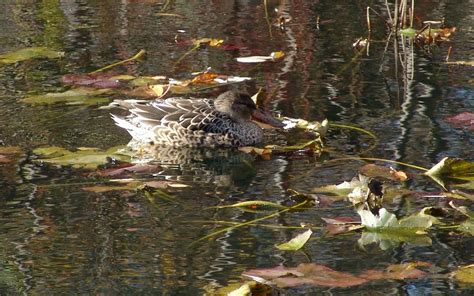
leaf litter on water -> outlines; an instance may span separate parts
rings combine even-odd
[[[55,59],[60,58],[64,56],[64,52],[57,51],[50,49],[46,47],[29,47],[27,48],[23,48],[12,52],[6,53],[0,55],[0,63],[7,64],[11,64],[32,59],[41,58]]]
[[[297,235],[289,241],[281,244],[276,245],[276,247],[280,250],[295,251],[301,249],[307,242],[310,238],[312,234],[313,233],[311,229],[309,229],[304,232]]]

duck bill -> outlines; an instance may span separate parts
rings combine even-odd
[[[251,118],[259,123],[261,123],[271,126],[269,127],[280,128],[284,127],[284,124],[280,121],[273,117],[270,112],[263,110],[258,108],[258,109],[254,111]]]

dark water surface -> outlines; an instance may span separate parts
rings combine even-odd
[[[346,201],[338,200],[326,208],[316,208],[280,215],[264,221],[267,225],[296,226],[303,222],[315,225],[314,240],[309,241],[304,252],[279,252],[274,245],[288,240],[298,232],[293,229],[255,226],[237,228],[226,232],[214,239],[191,243],[224,226],[210,221],[245,222],[264,215],[232,209],[216,209],[212,206],[257,199],[283,203],[288,202],[288,188],[304,192],[323,185],[338,184],[355,176],[363,163],[357,161],[327,162],[328,159],[349,156],[379,157],[430,167],[447,155],[474,161],[474,138],[472,129],[455,127],[446,121],[447,117],[474,110],[472,67],[444,64],[448,48],[452,46],[451,60],[472,60],[473,39],[473,6],[471,1],[416,1],[417,18],[421,20],[445,20],[446,25],[458,27],[449,43],[433,48],[431,53],[415,47],[410,67],[414,77],[404,81],[401,64],[396,71],[393,42],[382,60],[386,36],[383,23],[375,19],[370,55],[358,54],[351,46],[356,39],[367,35],[365,13],[367,5],[384,12],[384,1],[267,1],[267,18],[263,1],[62,0],[22,1],[5,0],[0,2],[0,54],[26,47],[42,46],[65,52],[62,59],[37,59],[0,66],[0,140],[2,145],[22,147],[14,162],[0,163],[0,294],[62,295],[81,294],[105,295],[150,294],[199,295],[240,281],[242,272],[249,269],[314,262],[336,270],[359,274],[366,270],[405,262],[424,261],[432,263],[437,276],[411,280],[383,280],[349,288],[307,287],[283,290],[289,295],[317,293],[338,294],[410,294],[472,294],[472,286],[461,285],[445,275],[459,266],[473,264],[474,239],[470,236],[443,230],[429,231],[430,244],[398,243],[384,251],[375,243],[363,249],[357,245],[361,232],[323,238],[321,217],[358,216]],[[58,104],[30,105],[20,100],[31,95],[64,91],[71,87],[61,84],[61,76],[71,73],[86,73],[134,55],[141,49],[148,51],[146,60],[116,68],[117,73],[139,76],[165,75],[178,79],[189,79],[192,73],[212,67],[215,72],[255,78],[244,86],[250,93],[264,87],[268,93],[267,108],[287,116],[360,126],[374,132],[379,139],[374,147],[370,138],[359,133],[331,128],[327,141],[328,152],[320,159],[309,156],[278,156],[263,160],[230,150],[196,161],[161,154],[158,160],[174,163],[156,178],[178,180],[191,187],[167,189],[175,201],[147,197],[140,191],[87,192],[83,183],[97,181],[90,171],[35,163],[31,150],[43,146],[108,148],[127,144],[130,135],[114,125],[107,110],[99,109],[103,104],[79,105]],[[446,205],[447,200],[400,194],[385,206],[400,216],[415,212],[426,206]],[[203,47],[176,63],[190,48],[188,41],[205,37],[222,39],[236,49]],[[283,60],[257,65],[236,63],[234,57],[267,54],[280,50],[286,54]],[[424,177],[415,177],[403,185],[406,189],[437,194],[443,189]],[[289,20],[284,31],[277,26],[278,15]],[[226,88],[201,91],[197,96],[215,95]],[[473,209],[472,202],[463,205]]]

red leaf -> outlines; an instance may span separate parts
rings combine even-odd
[[[457,115],[450,117],[446,118],[445,120],[450,123],[454,126],[460,128],[466,127],[470,129],[470,130],[474,130],[474,113],[468,112],[464,112]]]

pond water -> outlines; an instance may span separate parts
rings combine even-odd
[[[362,156],[389,159],[429,168],[446,156],[474,160],[472,125],[454,126],[447,118],[474,110],[472,66],[446,64],[445,59],[451,46],[450,61],[470,61],[474,45],[472,1],[416,1],[415,21],[444,19],[446,27],[456,27],[456,32],[438,46],[405,48],[390,41],[384,54],[388,33],[382,20],[373,14],[373,30],[369,53],[355,50],[352,45],[358,38],[367,36],[366,11],[367,4],[387,18],[384,1],[250,1],[76,0],[18,1],[4,0],[0,5],[0,55],[28,47],[44,47],[65,53],[63,57],[32,59],[0,65],[0,142],[4,150],[0,150],[0,244],[0,294],[188,295],[215,294],[222,287],[242,283],[242,272],[254,268],[294,267],[301,263],[315,263],[356,276],[370,269],[385,269],[391,264],[422,261],[431,264],[425,277],[404,280],[385,279],[345,288],[332,284],[307,285],[279,290],[284,294],[430,294],[471,295],[474,286],[455,281],[448,273],[474,262],[472,234],[434,226],[421,241],[392,241],[388,247],[375,243],[360,247],[361,231],[355,231],[333,236],[325,234],[323,217],[359,217],[348,201],[323,195],[321,205],[272,216],[258,223],[227,230],[209,239],[199,240],[207,235],[236,223],[246,222],[273,213],[214,207],[250,200],[261,200],[291,205],[289,189],[310,194],[316,188],[351,180],[365,163],[359,160],[338,161],[333,159]],[[377,141],[363,133],[335,127],[328,131],[323,155],[277,155],[266,159],[232,150],[188,151],[182,149],[160,150],[155,156],[153,171],[156,180],[183,184],[187,187],[168,187],[152,194],[145,190],[125,190],[103,191],[91,189],[114,177],[100,175],[97,170],[38,162],[33,150],[40,147],[58,146],[73,151],[81,147],[93,147],[104,150],[129,143],[130,135],[114,125],[110,116],[115,110],[101,108],[113,99],[135,98],[135,94],[117,91],[97,100],[50,103],[24,100],[33,96],[67,91],[73,87],[62,82],[63,75],[87,73],[133,56],[142,49],[147,52],[146,59],[113,68],[115,75],[152,76],[162,75],[182,80],[193,78],[192,73],[212,68],[212,72],[254,78],[238,86],[252,94],[262,87],[266,92],[265,107],[286,116],[360,127],[375,133]],[[389,164],[412,173],[408,181],[394,185],[400,191],[383,205],[399,217],[415,213],[428,205],[449,211],[439,219],[449,223],[461,218],[448,205],[449,199],[441,197],[442,187],[413,169]],[[280,251],[274,245],[287,241],[300,232],[299,223],[312,224],[314,233],[302,252]],[[286,55],[277,61],[258,64],[245,64],[235,61],[236,57],[268,54],[282,50]],[[204,46],[191,52],[192,40],[201,38],[223,39],[223,47]],[[230,87],[221,85],[190,94],[198,97],[214,96]],[[472,198],[455,202],[473,209]],[[280,28],[279,19],[284,20],[284,28]]]

